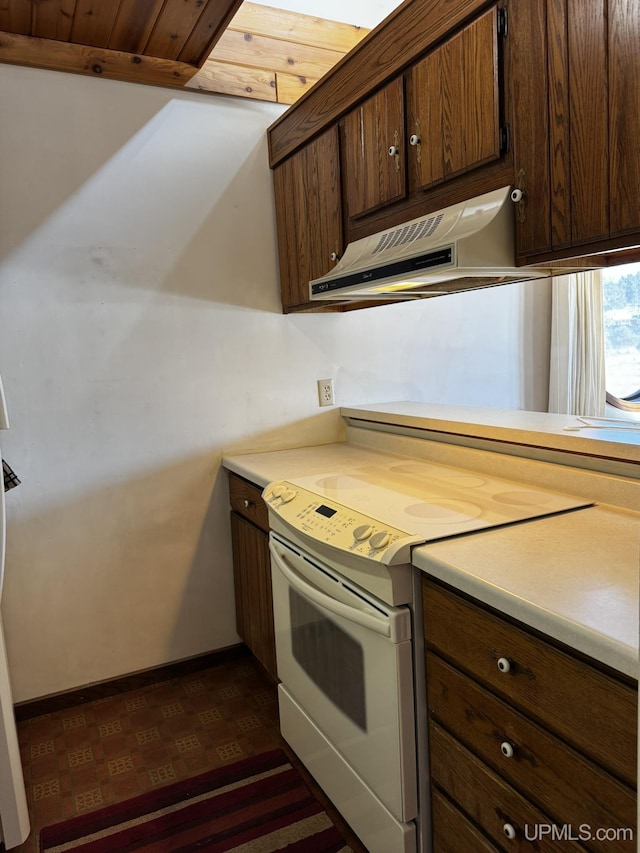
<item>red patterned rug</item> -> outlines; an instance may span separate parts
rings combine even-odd
[[[289,853],[336,853],[350,850],[330,818],[308,788],[297,770],[292,767],[283,751],[275,750],[144,794],[132,799],[42,829],[40,835],[40,853],[65,853],[70,850],[86,853],[217,853],[232,851],[271,853],[285,850]]]

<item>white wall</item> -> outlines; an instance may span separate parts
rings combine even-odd
[[[0,359],[10,411],[12,430],[1,434],[2,451],[24,483],[8,493],[8,550],[3,612],[16,702],[188,657],[236,642],[226,483],[219,464],[223,452],[333,441],[342,434],[339,414],[317,408],[315,379],[334,376],[339,405],[407,399],[533,409],[546,407],[549,294],[544,284],[520,285],[339,315],[285,315],[280,314],[273,209],[265,130],[283,108],[247,100],[206,96],[4,65],[0,67]]]

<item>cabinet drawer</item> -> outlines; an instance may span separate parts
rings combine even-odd
[[[439,853],[459,853],[463,851],[467,853],[500,853],[500,851],[495,847],[442,795],[435,789],[432,793],[432,826],[433,850]]]
[[[267,507],[261,496],[261,489],[230,472],[229,477],[229,485],[230,501],[232,509],[239,513],[265,532],[269,530]]]
[[[549,853],[564,853],[568,847],[577,853],[585,849],[577,844],[567,845],[566,840],[555,840],[547,837],[541,842],[536,837],[539,825],[550,825],[550,819],[519,794],[438,725],[432,723],[429,728],[429,745],[432,780],[438,786],[467,813],[468,817],[499,845],[507,842],[509,850],[532,853],[543,849]],[[513,838],[506,834],[512,829],[514,833]]]
[[[560,824],[588,824],[594,827],[636,827],[636,800],[634,792],[596,766],[555,737],[436,656],[429,652],[426,659],[429,718],[444,727],[494,771]],[[631,850],[629,843],[618,845],[608,840],[604,845],[584,844],[589,849],[598,851]],[[505,743],[514,753],[508,758],[505,754]]]
[[[637,690],[578,659],[501,617],[426,579],[423,583],[423,601],[425,617],[425,638],[427,646],[512,703],[634,787],[636,779]],[[500,659],[509,661],[509,670],[503,673],[498,665]]]

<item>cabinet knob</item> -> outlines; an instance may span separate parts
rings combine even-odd
[[[503,832],[506,837],[511,840],[516,837],[516,831],[513,825],[509,823],[505,823],[503,826]]]
[[[244,507],[247,508],[254,506],[254,502],[248,499],[244,499],[243,502]]]
[[[513,203],[517,205],[518,217],[520,223],[524,223],[526,220],[526,211],[527,203],[525,185],[525,173],[523,169],[520,169],[517,178],[517,184],[511,192],[510,197]]]
[[[389,156],[393,157],[399,155],[399,151],[397,146],[396,145],[393,145],[389,146],[388,151]]]
[[[412,134],[409,139],[409,141],[410,145],[414,147],[421,143],[421,140],[418,134]]]
[[[335,252],[331,252],[330,256],[330,260],[333,262],[336,262],[339,258],[339,257],[338,253],[334,251]]]
[[[511,668],[511,664],[509,660],[505,657],[500,657],[497,662],[498,669],[503,673],[508,673]]]
[[[500,749],[503,756],[507,758],[513,757],[514,753],[514,749],[511,743],[506,741],[501,744]]]

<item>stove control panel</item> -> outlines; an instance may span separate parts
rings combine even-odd
[[[278,481],[267,486],[262,494],[269,510],[295,530],[329,546],[389,565],[410,561],[410,545],[422,543],[423,539],[409,534],[321,496],[284,481]]]

